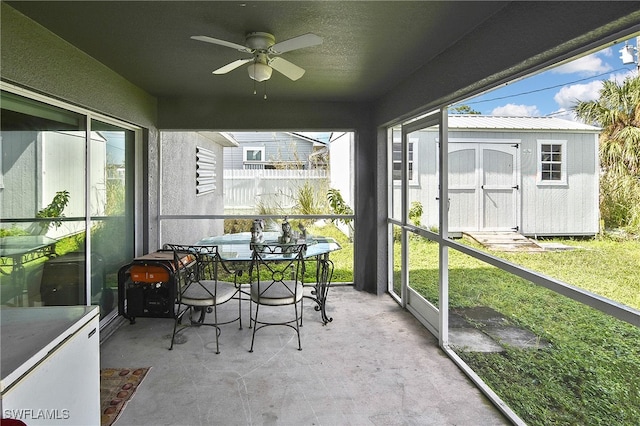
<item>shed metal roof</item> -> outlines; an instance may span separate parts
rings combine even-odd
[[[489,129],[512,130],[516,131],[523,130],[551,130],[574,131],[599,133],[601,129],[597,127],[573,121],[552,117],[525,117],[503,116],[472,115],[459,115],[455,114],[448,117],[448,127],[451,129],[480,129],[484,130]]]

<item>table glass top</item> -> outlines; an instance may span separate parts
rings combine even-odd
[[[24,236],[14,236],[0,237],[0,256],[9,256],[27,253],[33,251],[55,244],[57,240],[45,236],[37,235],[26,235]]]
[[[194,244],[199,245],[217,245],[219,253],[223,260],[232,261],[250,261],[252,257],[252,251],[250,243],[251,239],[251,233],[247,232],[242,233],[228,234],[217,236],[207,237]],[[305,243],[307,247],[305,254],[306,258],[327,254],[341,249],[339,243],[332,238],[319,236],[308,236],[306,240],[293,243]],[[281,235],[277,232],[267,232],[263,234],[264,236],[264,244],[278,244],[278,237]]]

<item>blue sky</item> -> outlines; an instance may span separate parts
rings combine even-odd
[[[107,160],[107,164],[124,164],[125,156],[125,141],[124,132],[116,131],[104,131],[100,132],[107,140],[106,144]]]
[[[621,81],[631,73],[637,73],[635,64],[623,65],[619,52],[626,43],[621,42],[565,64],[503,86],[478,96],[460,102],[485,115],[520,116],[552,116],[568,119],[573,119],[570,109],[577,100],[587,101],[597,99],[602,80],[611,79]],[[627,40],[631,45],[636,46],[636,39],[631,37]]]
[[[631,74],[635,75],[637,71],[636,64],[624,65],[620,57],[625,42],[637,48],[637,39],[633,36],[628,39],[561,65],[522,79],[507,84],[475,97],[462,101],[456,105],[464,104],[485,115],[512,116],[551,116],[575,121],[576,119],[571,112],[571,108],[577,100],[588,101],[597,99],[603,80],[615,80],[621,82]],[[306,136],[322,139],[326,138],[327,133],[303,132]],[[633,59],[638,60],[637,54]]]

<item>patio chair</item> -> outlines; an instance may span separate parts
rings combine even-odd
[[[242,272],[232,272],[225,265],[219,255],[217,246],[201,246],[168,244],[164,247],[172,250],[174,255],[174,265],[181,265],[176,268],[176,281],[177,306],[171,343],[169,350],[173,348],[176,336],[188,327],[211,326],[216,329],[216,354],[220,353],[219,346],[220,326],[238,321],[242,330],[240,286],[236,277]],[[238,299],[238,316],[220,323],[218,316],[218,306],[228,302],[233,299]],[[233,282],[220,280],[223,274],[227,277],[233,277]],[[213,321],[205,321],[207,313],[213,313]]]
[[[251,286],[250,291],[250,323],[253,327],[251,347],[249,352],[253,352],[256,331],[267,326],[277,325],[290,327],[296,331],[298,343],[298,350],[301,350],[300,327],[302,322],[303,300],[304,254],[306,250],[306,244],[253,244],[252,262],[250,269]],[[293,317],[286,316],[289,320],[274,316],[271,321],[261,318],[260,306],[281,307],[293,307]],[[252,308],[255,303],[255,314]]]

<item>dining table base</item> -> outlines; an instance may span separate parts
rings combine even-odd
[[[317,257],[316,262],[316,282],[312,285],[307,285],[312,287],[311,296],[304,296],[307,298],[313,300],[317,305],[313,308],[317,311],[320,312],[323,325],[325,325],[334,319],[326,314],[326,303],[334,267],[334,265],[332,261],[328,259],[328,255],[326,254]]]
[[[315,304],[314,309],[321,313],[321,319],[324,326],[333,320],[327,315],[326,308],[327,297],[334,269],[334,263],[329,259],[330,253],[340,250],[341,246],[332,237],[314,236],[307,236],[305,240],[292,243],[280,243],[282,236],[277,232],[263,232],[261,243],[257,243],[252,240],[252,233],[246,232],[207,237],[200,240],[194,245],[210,246],[214,245],[218,246],[218,252],[221,258],[227,265],[235,263],[245,266],[253,260],[253,249],[261,244],[281,244],[285,247],[294,244],[305,243],[306,249],[303,253],[306,263],[316,262],[316,278],[315,283],[310,282],[302,285],[311,290],[309,294],[305,295],[305,299],[311,299]],[[269,260],[278,260],[276,256],[270,256]],[[283,255],[284,260],[291,257]]]

